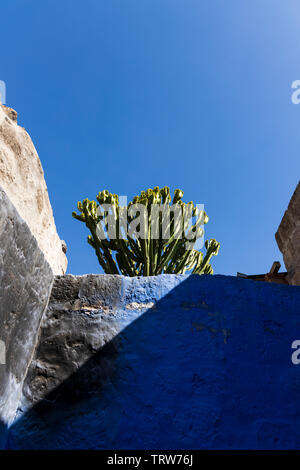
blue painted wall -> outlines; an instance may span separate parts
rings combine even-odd
[[[226,276],[159,276],[154,278],[123,279],[123,302],[117,316],[125,328],[66,382],[54,401],[44,401],[21,416],[10,429],[9,448],[90,449],[300,449],[300,365],[293,365],[291,360],[293,340],[300,339],[300,287],[295,287],[263,283]],[[155,300],[156,305],[146,311],[129,311],[124,307],[131,302],[149,302]],[[115,365],[109,375],[99,372],[111,360]]]

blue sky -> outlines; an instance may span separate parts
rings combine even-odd
[[[68,244],[69,273],[80,274],[101,272],[92,249],[86,244],[87,228],[70,216],[77,202],[85,197],[93,198],[102,188],[131,197],[149,187],[169,185],[173,189],[179,187],[185,191],[184,200],[204,203],[210,220],[206,228],[206,236],[216,238],[221,244],[220,254],[212,262],[217,274],[260,273],[268,271],[273,261],[282,259],[273,237],[300,175],[300,106],[291,103],[291,83],[300,78],[300,3],[296,0],[206,0],[19,0],[10,0],[1,4],[1,58],[0,79],[7,83],[7,104],[18,111],[20,124],[30,133],[42,162],[59,234]]]

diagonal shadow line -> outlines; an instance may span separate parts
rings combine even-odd
[[[14,436],[20,429],[22,446],[43,448],[58,444],[52,433],[57,434],[58,441],[71,425],[73,437],[75,423],[82,430],[83,423],[78,423],[78,416],[82,416],[86,431],[90,427],[95,435],[91,444],[91,436],[87,439],[79,433],[74,442],[63,439],[63,447],[81,447],[83,442],[86,447],[106,448],[127,446],[146,445],[148,432],[147,427],[151,422],[156,430],[157,438],[154,434],[151,439],[155,448],[160,446],[159,428],[172,426],[172,415],[179,406],[180,390],[184,382],[180,370],[183,357],[189,353],[198,361],[197,343],[188,344],[187,338],[192,334],[192,316],[184,302],[188,297],[192,301],[192,291],[196,292],[198,277],[188,277],[156,304],[154,309],[150,309],[135,319],[64,382],[28,411],[12,427],[10,434]],[[125,440],[122,436],[128,419],[137,430],[132,430]],[[40,436],[34,434],[35,428],[39,428]],[[93,417],[89,406],[96,411]],[[11,438],[10,446],[15,446]],[[145,443],[140,440],[144,435]],[[191,296],[186,294],[191,290]],[[178,317],[178,308],[181,312]]]
[[[256,431],[248,431],[252,421],[251,416],[242,423],[235,423],[229,412],[229,425],[223,423],[224,399],[234,409],[236,397],[255,401],[255,390],[263,389],[268,401],[274,385],[263,369],[259,370],[260,352],[256,344],[248,353],[245,345],[247,370],[237,367],[235,391],[228,386],[228,367],[226,363],[226,354],[234,354],[243,347],[239,341],[235,344],[228,342],[225,332],[233,325],[232,302],[235,301],[234,312],[247,305],[249,317],[256,304],[252,299],[258,289],[260,293],[263,287],[252,281],[235,280],[236,286],[232,289],[232,278],[219,277],[219,281],[211,282],[210,276],[189,276],[142,315],[136,314],[136,318],[65,381],[19,418],[10,429],[8,448],[29,449],[201,449],[228,448],[233,445],[232,434],[227,442],[223,435],[236,425],[237,440],[235,445],[257,448]],[[272,314],[280,299],[283,312],[285,308],[282,286],[265,286],[269,298],[266,304]],[[242,324],[240,333],[252,335],[254,329]],[[238,445],[240,428],[250,434]],[[238,403],[242,416],[248,405]],[[256,383],[249,384],[249,374],[256,377]],[[257,328],[257,321],[254,317],[250,326]],[[273,407],[265,405],[267,415]],[[230,396],[235,393],[232,404]]]
[[[0,419],[0,450],[1,450],[5,449],[8,435],[8,427],[6,423]]]

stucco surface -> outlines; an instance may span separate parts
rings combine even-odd
[[[2,188],[0,186],[0,333],[1,349],[0,372],[0,448],[4,446],[6,428],[14,418],[22,391],[23,382],[37,342],[38,331],[42,316],[45,310],[51,290],[53,278],[52,271],[29,228],[20,216]]]
[[[291,360],[293,340],[300,339],[300,288],[252,281],[228,276],[180,276],[164,275],[151,278],[132,278],[101,276],[66,276],[57,278],[41,334],[41,339],[24,388],[24,399],[17,419],[10,430],[9,448],[20,449],[289,449],[300,449],[300,365],[294,365]],[[52,369],[53,381],[45,371],[49,365]]]

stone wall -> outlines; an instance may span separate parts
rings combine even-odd
[[[292,285],[300,285],[300,182],[299,182],[282,219],[275,237],[279,248],[282,253],[286,268],[288,272],[288,282]]]
[[[42,324],[40,340],[25,382],[18,418],[10,429],[9,448],[16,449],[300,449],[300,387],[299,376],[300,366],[291,362],[293,340],[300,340],[300,287],[259,282],[228,276],[185,276],[165,275],[146,278],[126,278],[122,276],[57,276],[47,312]]]
[[[17,125],[17,112],[0,104],[0,184],[3,188],[23,219],[25,220],[36,239],[40,248],[55,274],[61,274],[65,273],[67,265],[67,260],[62,248],[62,243],[57,233],[41,163],[38,155],[29,135],[27,133],[24,128]]]
[[[0,338],[1,344],[0,371],[0,448],[4,446],[6,428],[14,418],[22,392],[23,382],[36,345],[39,327],[51,290],[53,279],[52,271],[29,228],[25,222],[20,216],[2,188],[0,186]]]
[[[23,398],[20,407],[26,409],[44,398],[76,371],[102,348],[119,334],[136,316],[146,312],[158,300],[172,288],[183,280],[185,276],[166,276],[146,278],[137,278],[133,279],[115,275],[91,275],[79,276],[68,275],[56,277],[48,308],[43,319],[39,343],[29,370],[23,390]],[[88,380],[99,379],[98,374],[91,373]]]

